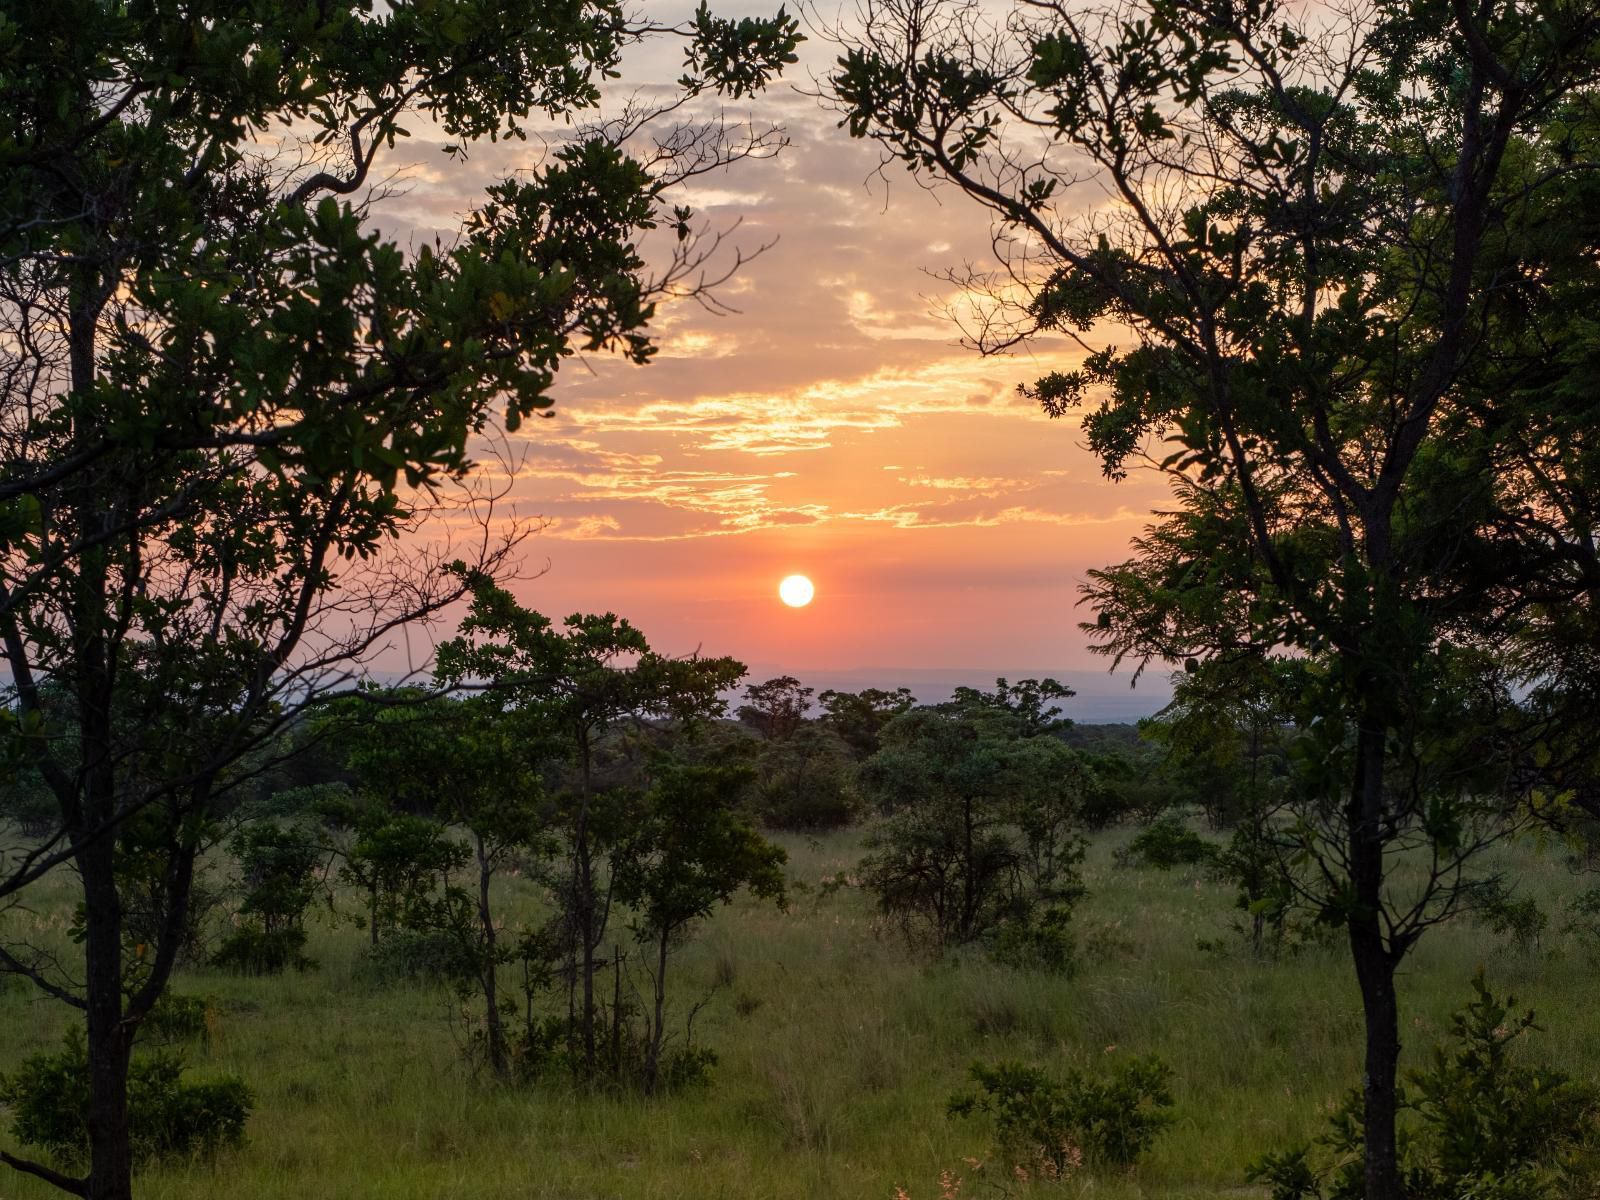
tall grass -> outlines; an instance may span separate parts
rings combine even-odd
[[[656,1100],[578,1093],[558,1083],[520,1089],[497,1087],[463,1063],[455,1001],[444,989],[372,986],[361,973],[362,933],[323,917],[308,945],[320,971],[249,980],[198,969],[179,976],[177,990],[214,998],[209,1040],[189,1053],[195,1073],[236,1072],[258,1093],[248,1147],[209,1163],[169,1164],[143,1174],[138,1191],[149,1200],[467,1198],[474,1200],[891,1199],[900,1186],[915,1200],[939,1196],[941,1170],[966,1177],[963,1195],[983,1194],[970,1160],[987,1154],[988,1130],[943,1114],[972,1060],[1009,1058],[1092,1069],[1127,1055],[1158,1054],[1175,1068],[1178,1120],[1136,1170],[1016,1188],[1013,1193],[1104,1198],[1250,1196],[1241,1175],[1250,1157],[1316,1133],[1333,1103],[1358,1080],[1361,1023],[1357,991],[1338,939],[1283,961],[1256,961],[1229,931],[1232,893],[1196,872],[1113,867],[1111,853],[1131,835],[1114,831],[1095,842],[1084,870],[1091,892],[1078,921],[1085,962],[1071,979],[1001,969],[972,954],[932,964],[878,933],[866,898],[849,889],[824,897],[815,887],[859,858],[859,837],[785,838],[795,878],[809,885],[784,912],[742,901],[715,916],[684,951],[675,992],[680,1003],[716,988],[696,1035],[721,1056],[710,1088]],[[1413,1063],[1443,1034],[1479,963],[1494,985],[1536,1008],[1547,1031],[1529,1049],[1585,1078],[1600,1068],[1600,1015],[1593,1004],[1590,947],[1562,928],[1565,902],[1583,887],[1555,852],[1524,844],[1495,850],[1495,862],[1554,915],[1537,952],[1507,949],[1465,917],[1430,933],[1409,961],[1402,983],[1403,1037]],[[0,992],[0,1072],[58,1039],[68,1014],[15,985]],[[7,935],[63,946],[72,906],[66,878],[57,878],[7,920]],[[58,1194],[16,1174],[0,1180],[0,1197],[23,1200]],[[514,911],[537,903],[528,883],[507,879],[502,901]]]

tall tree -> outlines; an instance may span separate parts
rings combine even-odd
[[[562,898],[571,926],[572,955],[567,969],[573,1036],[585,1075],[597,1070],[599,1016],[595,989],[600,950],[610,918],[613,880],[603,869],[604,849],[623,831],[610,828],[608,790],[599,770],[607,738],[633,725],[651,721],[691,722],[723,715],[726,706],[721,694],[737,684],[745,666],[730,658],[670,658],[652,650],[642,632],[614,614],[573,614],[558,628],[545,616],[518,603],[513,595],[482,576],[470,576],[473,604],[457,638],[439,647],[439,676],[452,684],[480,684],[503,704],[559,733],[576,776],[566,818],[571,867]]]
[[[1496,817],[1477,806],[1507,784],[1514,690],[1547,670],[1505,654],[1526,635],[1547,648],[1533,617],[1594,588],[1579,566],[1594,530],[1555,457],[1590,405],[1566,354],[1542,356],[1549,372],[1536,404],[1489,384],[1503,348],[1550,338],[1562,292],[1595,275],[1593,255],[1564,254],[1562,272],[1548,271],[1537,233],[1551,199],[1595,171],[1594,143],[1574,133],[1573,110],[1591,110],[1600,61],[1600,17],[1591,6],[1543,0],[1387,0],[1356,10],[1158,0],[1089,11],[1042,0],[994,17],[982,6],[927,0],[870,3],[830,83],[848,126],[927,179],[954,186],[993,213],[1000,272],[966,282],[995,297],[977,341],[988,351],[1058,334],[1080,342],[1084,364],[1026,389],[1054,416],[1087,404],[1084,433],[1113,477],[1161,437],[1178,502],[1122,566],[1095,574],[1089,588],[1103,650],[1144,661],[1283,651],[1311,662],[1295,715],[1309,733],[1308,804],[1327,818],[1313,836],[1325,882],[1320,901],[1346,928],[1365,1014],[1364,1173],[1366,1200],[1399,1200],[1395,1126],[1399,1033],[1396,970],[1419,936],[1460,902],[1464,874]],[[1431,863],[1423,896],[1401,895],[1390,874],[1396,857],[1412,853]],[[1508,454],[1521,458],[1517,476],[1546,490],[1530,521],[1502,476]]]
[[[373,184],[406,127],[429,123],[459,157],[479,138],[522,137],[530,122],[591,109],[626,45],[666,29],[631,24],[611,0],[555,5],[509,0],[371,5],[362,0],[128,6],[73,0],[6,5],[0,16],[0,644],[15,700],[5,711],[7,755],[36,769],[54,794],[60,817],[42,843],[5,848],[0,901],[14,898],[49,870],[71,863],[83,888],[85,970],[65,975],[15,949],[0,961],[84,1013],[90,1076],[88,1176],[78,1178],[0,1150],[0,1161],[94,1200],[131,1196],[126,1079],[133,1036],[170,976],[208,811],[250,771],[248,752],[386,644],[399,625],[430,615],[461,591],[437,550],[399,538],[469,474],[468,441],[545,408],[558,364],[579,348],[647,360],[653,297],[702,278],[687,213],[670,209],[664,188],[773,144],[771,137],[680,136],[632,157],[649,110],[563,141],[529,171],[493,186],[450,242],[406,252],[374,230]],[[745,95],[794,58],[790,19],[720,21],[702,9],[686,27],[686,91]],[[154,863],[163,934],[142,958],[125,955],[121,864]],[[664,220],[684,234],[663,273],[650,274],[636,243]],[[500,567],[517,533],[469,551],[480,570]]]

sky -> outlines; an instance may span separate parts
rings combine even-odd
[[[848,138],[834,115],[787,82],[765,97],[728,108],[728,117],[783,126],[790,144],[771,160],[746,162],[690,192],[699,227],[733,231],[727,244],[761,252],[716,292],[727,314],[680,302],[657,313],[658,355],[645,367],[602,358],[569,363],[558,378],[553,416],[527,423],[512,443],[520,465],[507,498],[521,517],[542,519],[545,528],[525,544],[520,600],[544,612],[617,611],[668,653],[732,654],[749,664],[755,680],[786,672],[828,687],[916,682],[921,692],[1003,675],[1067,674],[1083,696],[1072,715],[1116,719],[1153,711],[1166,699],[1163,672],[1151,671],[1130,694],[1128,669],[1111,678],[1076,626],[1092,616],[1077,600],[1087,570],[1118,561],[1168,492],[1153,475],[1106,481],[1073,419],[1050,421],[1016,387],[1080,357],[1066,342],[1041,343],[1013,356],[984,358],[965,345],[946,311],[964,299],[938,272],[990,258],[987,218],[959,195],[924,191],[897,165],[880,172],[876,148]],[[449,234],[486,185],[535,160],[533,147],[514,143],[476,148],[463,166],[449,162],[425,139],[412,139],[399,197],[385,203],[385,224],[402,240]],[[682,49],[665,44],[626,63],[625,86],[661,87],[677,76]],[[816,599],[804,609],[787,609],[776,596],[779,579],[797,572],[815,581]],[[827,46],[813,40],[792,80],[803,88],[831,59]],[[652,18],[678,16],[672,5],[646,5]]]

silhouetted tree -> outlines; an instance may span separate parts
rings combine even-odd
[[[1399,1032],[1395,972],[1419,936],[1462,902],[1474,853],[1496,833],[1522,715],[1511,696],[1551,671],[1516,648],[1567,601],[1592,614],[1592,511],[1565,482],[1557,456],[1593,407],[1573,367],[1592,351],[1534,353],[1566,324],[1557,312],[1595,276],[1594,256],[1576,252],[1573,196],[1596,172],[1592,90],[1600,77],[1600,15],[1591,7],[1387,0],[1330,22],[1273,0],[1225,6],[1186,0],[1086,10],[1022,3],[1007,11],[939,0],[870,2],[830,81],[849,128],[929,180],[955,187],[993,213],[999,274],[962,281],[995,299],[976,332],[986,350],[1041,336],[1078,339],[1085,361],[1026,389],[1054,416],[1088,405],[1082,431],[1113,477],[1160,438],[1176,501],[1123,565],[1091,575],[1092,630],[1105,652],[1147,662],[1278,651],[1313,662],[1294,701],[1308,770],[1299,777],[1319,894],[1305,898],[1345,925],[1365,1012],[1365,1200],[1400,1200],[1395,1125]],[[1418,855],[1428,868],[1422,897],[1389,886],[1394,860]],[[1077,182],[1104,188],[1112,203],[1085,208]],[[1103,321],[1117,328],[1112,345],[1085,336]],[[1536,401],[1518,388],[1538,371]]]
[[[493,188],[450,237],[409,254],[379,233],[369,204],[381,191],[382,155],[420,121],[460,156],[479,138],[524,136],[528,122],[592,110],[626,47],[667,28],[630,22],[618,4],[459,0],[445,13],[428,3],[202,3],[190,5],[25,4],[7,6],[0,39],[0,528],[0,647],[15,701],[4,708],[7,759],[36,769],[56,798],[59,819],[42,842],[4,849],[0,900],[69,863],[83,889],[84,966],[64,973],[15,946],[0,961],[83,1014],[90,1077],[88,1173],[82,1180],[0,1151],[0,1161],[93,1200],[128,1200],[131,1190],[126,1083],[132,1039],[170,977],[209,814],[263,765],[249,756],[318,696],[342,685],[400,624],[435,613],[461,590],[443,561],[467,553],[481,569],[497,569],[518,532],[445,551],[402,535],[454,496],[448,485],[469,476],[468,443],[497,422],[510,429],[547,405],[559,363],[577,348],[647,360],[653,298],[704,279],[705,246],[663,193],[675,181],[775,147],[777,135],[686,131],[651,148],[645,108],[569,139]],[[790,19],[722,21],[701,9],[683,28],[686,91],[747,95],[793,58],[797,30]],[[163,933],[136,963],[124,955],[123,861],[156,863]],[[665,220],[683,233],[654,275],[638,251],[641,236]]]
[[[852,749],[858,759],[868,758],[879,749],[879,736],[883,727],[896,716],[914,706],[915,700],[909,688],[901,687],[891,691],[871,687],[855,693],[832,690],[824,690],[817,698],[823,710],[821,722],[834,730]]]
[[[738,708],[737,716],[740,721],[755,729],[768,739],[780,740],[790,737],[804,723],[815,690],[804,686],[793,676],[781,676],[758,684],[749,685],[745,690],[746,703]]]

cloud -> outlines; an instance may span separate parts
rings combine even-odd
[[[1016,388],[1081,361],[1082,351],[1063,339],[1044,339],[1009,356],[982,357],[961,343],[961,328],[981,319],[982,293],[948,281],[993,256],[987,220],[958,196],[929,194],[893,165],[880,174],[876,149],[846,137],[812,99],[781,93],[746,105],[751,120],[784,124],[792,144],[777,158],[706,176],[685,192],[698,228],[728,234],[717,267],[731,265],[731,252],[771,245],[716,290],[726,315],[681,300],[661,303],[652,324],[659,353],[642,368],[602,355],[574,355],[556,379],[554,416],[528,424],[510,441],[521,456],[509,485],[516,509],[547,520],[541,543],[564,607],[622,610],[655,629],[661,620],[688,646],[706,636],[719,650],[779,662],[791,654],[899,654],[918,661],[1026,661],[1037,646],[1067,662],[1061,611],[1075,601],[1072,572],[1109,559],[1166,491],[1156,482],[1106,483],[1075,419],[1049,421]],[[419,137],[421,160],[385,216],[395,236],[421,238],[454,228],[488,183],[534,163],[538,146],[488,146],[459,168]],[[770,579],[792,570],[815,570],[821,591],[809,616],[773,619]],[[1008,607],[1005,621],[950,622],[979,585]],[[793,621],[821,621],[848,586],[848,612],[802,640]],[[644,238],[641,252],[659,264],[675,243],[670,229]]]

